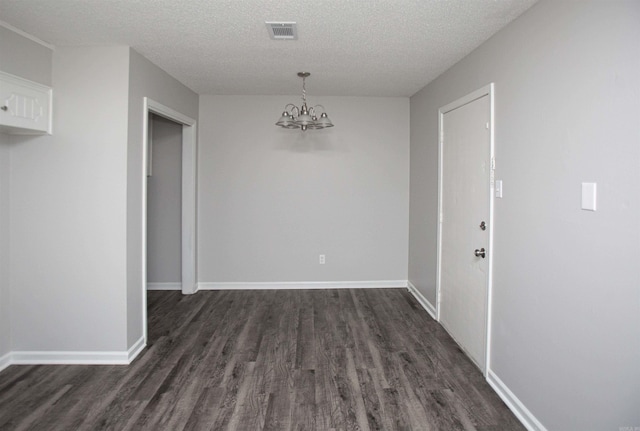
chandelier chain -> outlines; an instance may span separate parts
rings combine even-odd
[[[302,94],[303,103],[306,104],[306,77],[303,77]]]

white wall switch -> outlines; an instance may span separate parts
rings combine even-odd
[[[585,210],[596,211],[596,189],[597,183],[582,183],[582,209]]]
[[[502,180],[496,180],[495,183],[495,197],[498,198],[502,198],[503,196],[503,187]]]

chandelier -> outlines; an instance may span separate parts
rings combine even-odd
[[[298,76],[302,78],[303,82],[302,87],[302,104],[300,108],[293,104],[287,104],[281,117],[275,124],[284,128],[291,129],[300,129],[305,132],[308,129],[321,129],[335,126],[328,117],[324,107],[321,105],[316,105],[310,108],[307,108],[305,79],[310,76],[310,72],[299,72]],[[318,119],[318,114],[320,115]]]

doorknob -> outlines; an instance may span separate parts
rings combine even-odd
[[[486,225],[485,221],[482,221],[479,226],[481,230],[484,230],[482,231],[486,230]]]
[[[481,250],[476,249],[474,253],[476,257],[482,257],[484,260],[485,256],[485,249],[483,248],[479,249]]]

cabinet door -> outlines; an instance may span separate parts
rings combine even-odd
[[[36,134],[51,133],[51,88],[0,71],[0,129],[5,132],[13,134]]]

